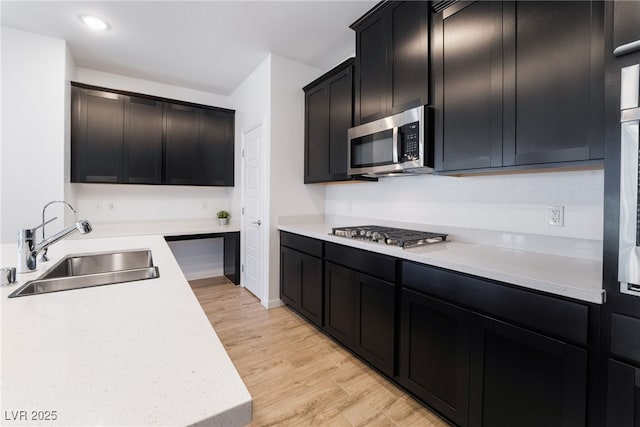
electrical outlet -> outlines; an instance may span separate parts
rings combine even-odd
[[[115,202],[108,202],[108,210],[112,212],[117,210],[117,206]]]
[[[547,206],[547,223],[549,226],[564,227],[564,206]]]

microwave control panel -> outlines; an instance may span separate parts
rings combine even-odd
[[[413,122],[400,127],[399,130],[401,144],[400,145],[399,162],[403,162],[416,160],[420,158],[419,124],[419,122]]]

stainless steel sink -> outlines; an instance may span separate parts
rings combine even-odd
[[[150,249],[126,251],[69,255],[57,263],[35,280],[27,282],[11,294],[9,298],[90,287],[157,278],[159,274],[158,266],[154,266]]]

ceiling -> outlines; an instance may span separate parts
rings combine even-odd
[[[83,1],[14,1],[0,0],[0,22],[6,26],[65,40],[77,66],[224,95],[229,95],[271,52],[327,71],[355,52],[355,33],[347,27],[376,4],[378,0],[336,1]],[[94,32],[85,27],[78,18],[82,14],[94,14],[110,23],[111,29],[104,32]]]

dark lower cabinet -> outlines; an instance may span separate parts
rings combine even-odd
[[[484,316],[474,315],[472,322],[470,397],[470,408],[469,425],[489,427],[554,427],[586,426],[587,372],[587,350]]]
[[[401,291],[401,307],[398,382],[419,398],[457,424],[463,426],[467,424],[468,416],[468,403],[471,315],[470,311],[404,288]]]
[[[326,261],[325,266],[325,330],[336,339],[355,352],[372,365],[388,376],[393,376],[394,372],[395,320],[395,285],[390,283]]]
[[[608,366],[607,409],[607,427],[636,427],[640,426],[640,368],[613,359],[609,359]]]
[[[280,262],[280,272],[281,276],[280,285],[280,296],[283,301],[317,325],[322,326],[323,287],[322,284],[322,260],[318,258],[287,247],[281,247]]]

